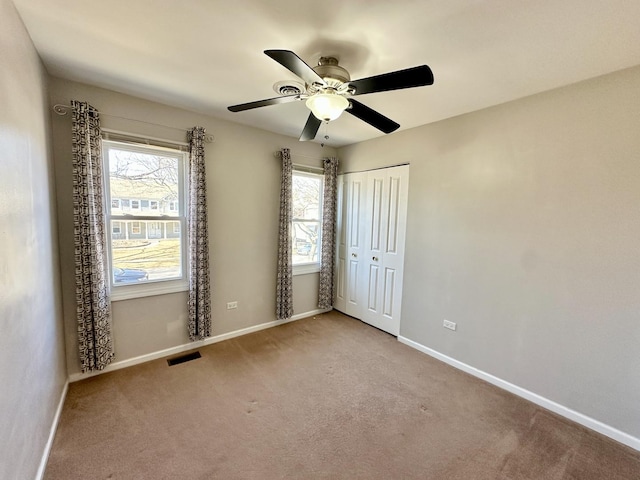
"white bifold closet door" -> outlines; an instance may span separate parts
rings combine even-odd
[[[335,308],[396,336],[399,334],[401,308],[409,171],[409,165],[341,175],[338,182],[338,234],[337,239]]]

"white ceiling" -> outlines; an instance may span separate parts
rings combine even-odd
[[[357,99],[401,124],[400,131],[640,64],[640,1],[634,0],[305,0],[233,0],[13,0],[47,68],[51,75],[83,82],[298,138],[309,112],[302,101],[236,113],[228,112],[227,106],[276,96],[272,86],[280,80],[297,80],[296,76],[262,53],[266,49],[292,50],[313,67],[320,56],[335,55],[355,79],[424,64],[431,66],[436,80],[433,86],[364,95]],[[344,115],[328,125],[329,144],[337,147],[384,135],[351,115]],[[323,126],[317,137],[319,142],[324,132]]]

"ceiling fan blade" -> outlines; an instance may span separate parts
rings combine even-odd
[[[300,99],[300,94],[295,94],[293,95],[289,95],[272,98],[258,101],[241,104],[237,105],[229,106],[228,109],[233,112],[238,112],[271,105],[292,102]]]
[[[302,79],[309,85],[316,83],[323,85],[325,85],[325,81],[307,64],[293,52],[288,50],[265,50],[264,53],[274,60],[276,61]]]
[[[430,68],[426,65],[419,66],[366,78],[348,82],[350,86],[355,88],[355,95],[409,88],[429,85],[433,84],[434,80],[433,74]]]
[[[306,123],[299,139],[301,141],[309,141],[314,139],[320,126],[322,121],[316,117],[313,113],[310,113]]]
[[[345,111],[351,114],[387,134],[397,130],[400,126],[399,124],[363,104],[352,99],[350,99],[351,107],[346,110]]]

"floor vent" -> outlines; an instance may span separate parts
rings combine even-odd
[[[200,358],[201,358],[199,351],[194,352],[190,353],[187,354],[172,358],[167,360],[168,365],[171,366],[183,363]]]

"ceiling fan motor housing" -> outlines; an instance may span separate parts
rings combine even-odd
[[[333,90],[337,90],[344,84],[348,83],[350,80],[350,76],[347,70],[338,65],[338,60],[334,57],[321,57],[317,66],[313,67],[313,70],[325,81],[327,86]],[[308,85],[308,92],[312,94],[322,90],[322,86],[316,85]]]

